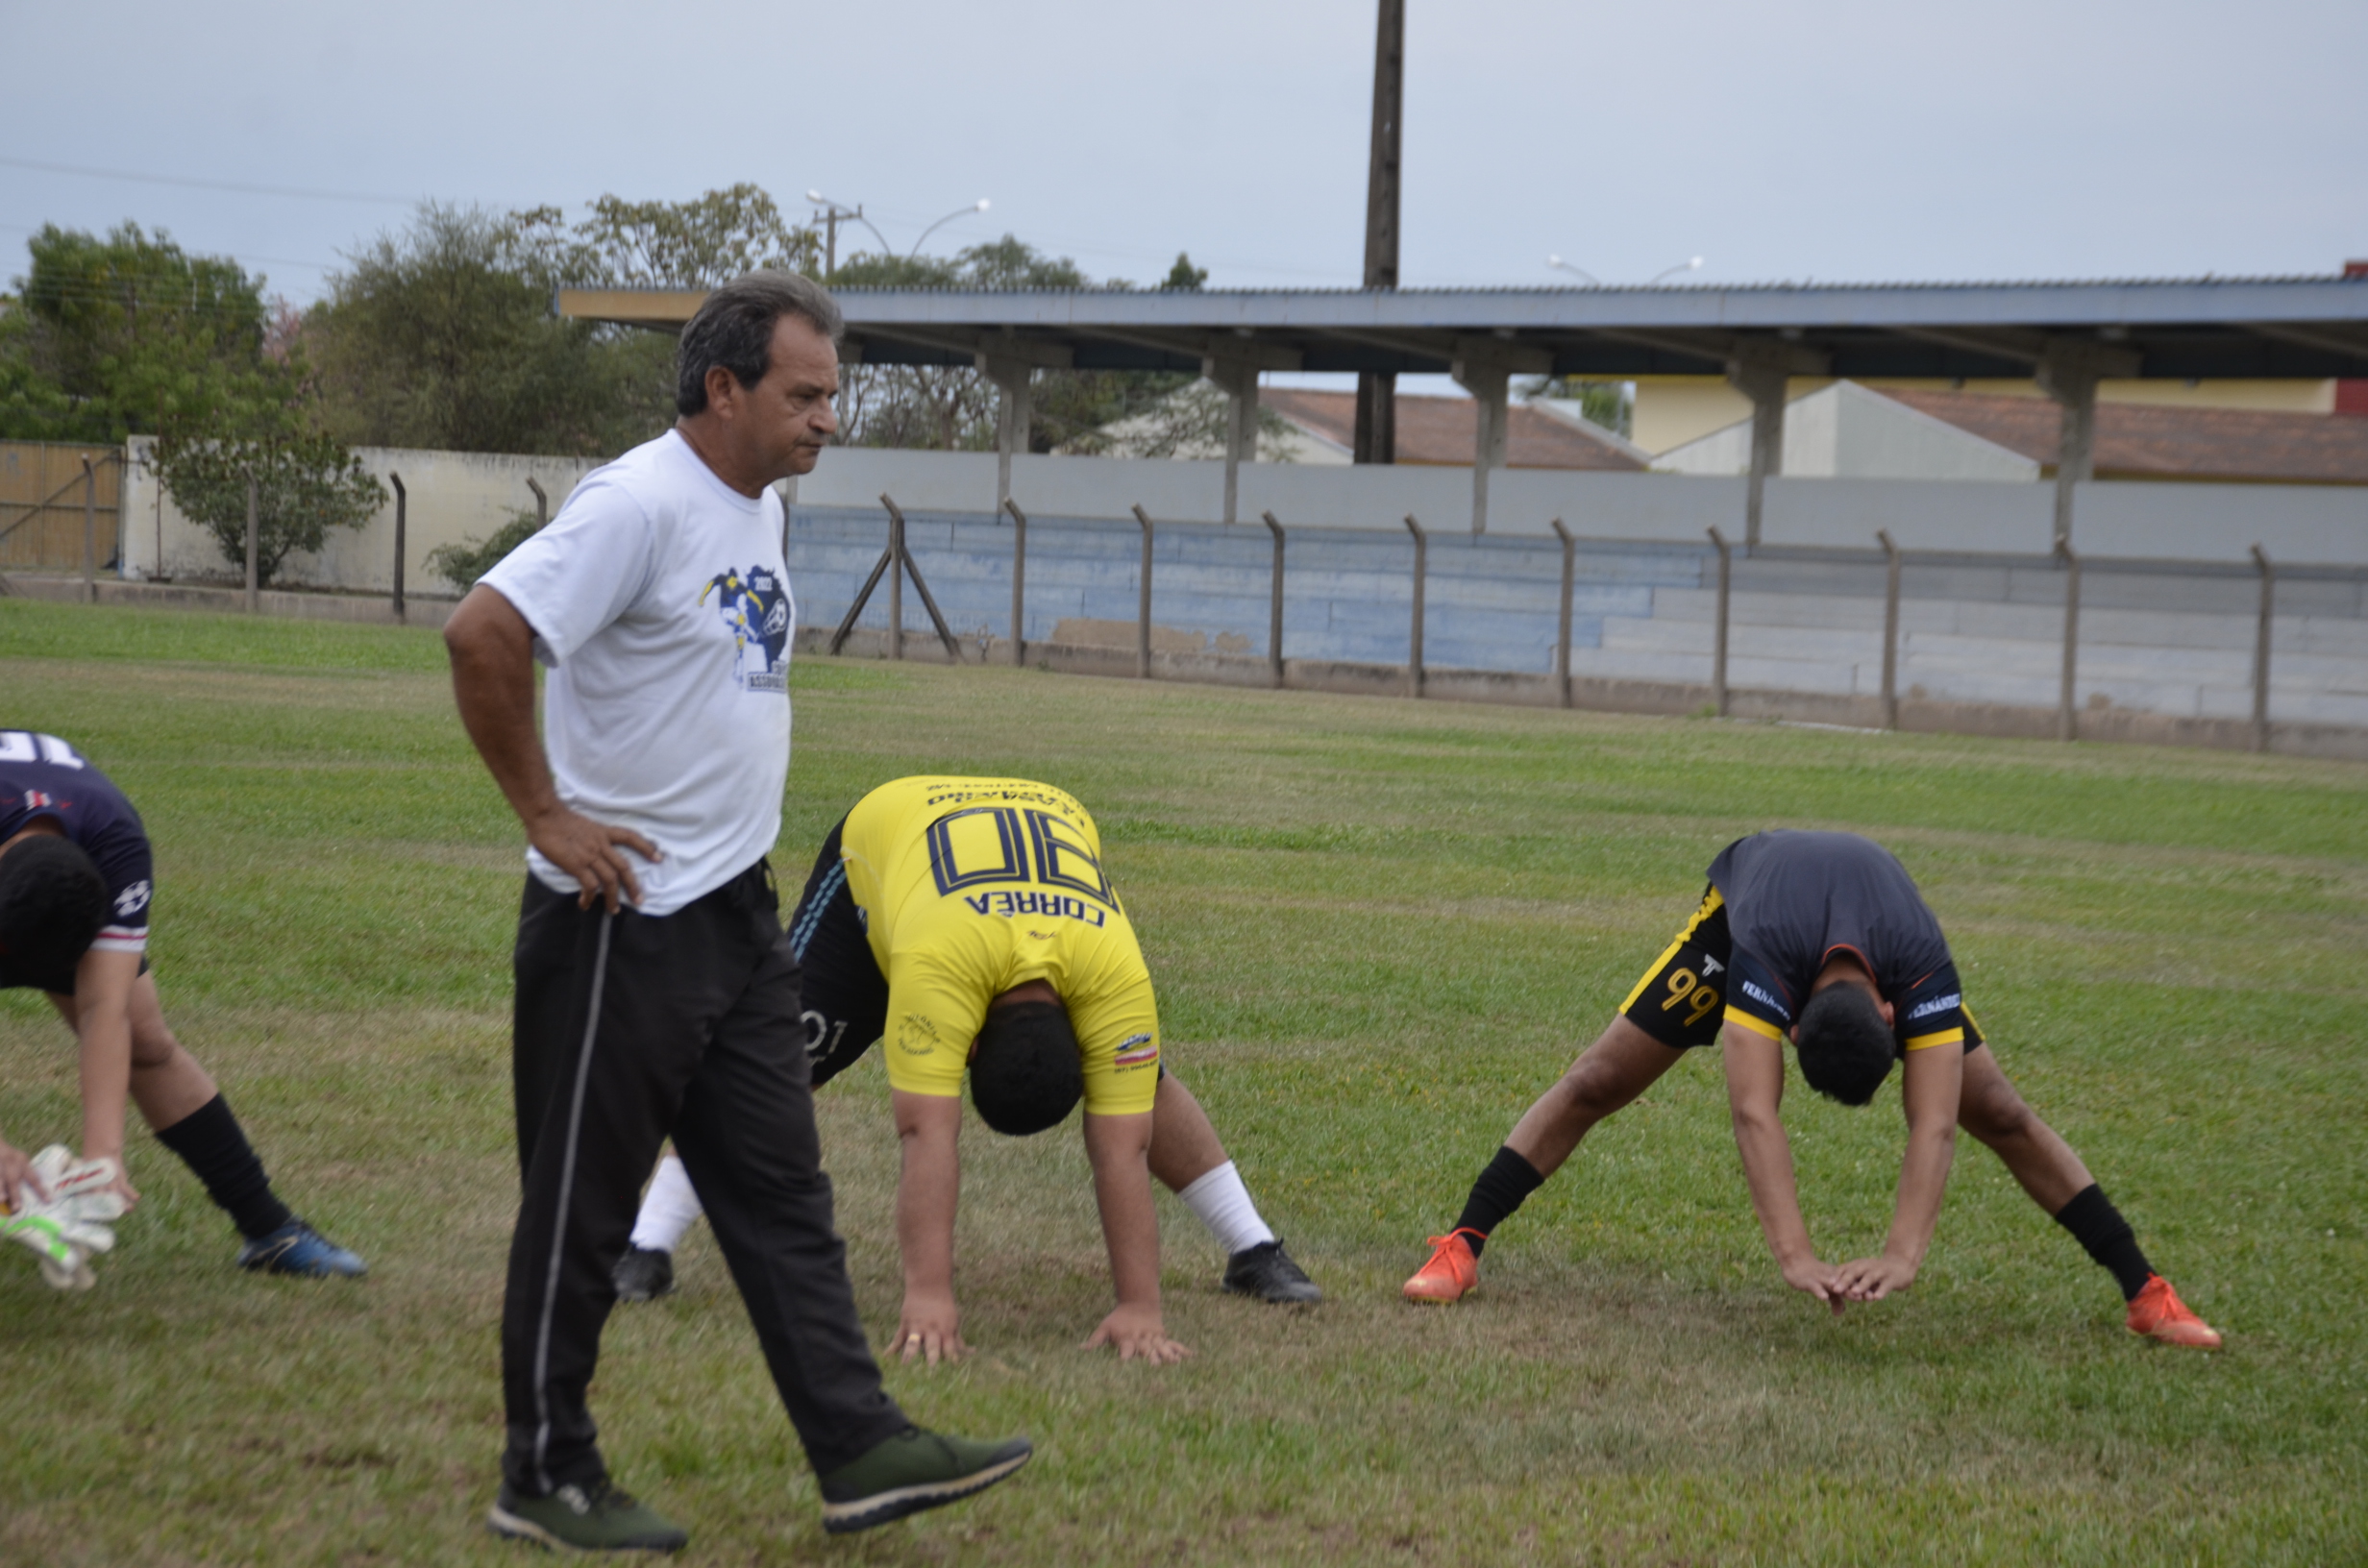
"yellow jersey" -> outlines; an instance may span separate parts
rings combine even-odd
[[[1132,1115],[1150,1111],[1158,1079],[1159,1033],[1152,989],[1135,934],[1102,867],[1098,835],[1091,817],[1073,796],[1049,785],[1022,779],[924,775],[896,780],[870,792],[848,816],[840,839],[848,887],[890,992],[883,1041],[890,1083],[900,1090],[943,1097],[960,1094],[970,1050],[992,997],[1026,982],[1044,980],[1060,994],[1079,1044],[1085,1108],[1093,1115]]]

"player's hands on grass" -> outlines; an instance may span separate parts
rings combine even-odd
[[[959,1335],[959,1312],[951,1297],[934,1298],[907,1294],[902,1308],[897,1338],[897,1353],[905,1363],[920,1360],[930,1365],[960,1360],[972,1352]]]
[[[580,885],[579,907],[588,909],[597,897],[613,916],[622,902],[638,905],[642,896],[635,869],[624,852],[629,848],[653,865],[663,858],[656,846],[632,829],[600,823],[556,802],[526,822],[531,844],[550,863],[575,878]]]
[[[1782,1272],[1787,1285],[1811,1295],[1828,1305],[1834,1316],[1841,1316],[1850,1299],[1838,1284],[1840,1271],[1833,1265],[1827,1264],[1812,1256],[1782,1263]]]
[[[1854,1301],[1879,1301],[1896,1290],[1904,1290],[1913,1284],[1918,1271],[1916,1263],[1887,1254],[1880,1257],[1854,1261],[1843,1265],[1836,1272],[1835,1283],[1841,1294]]]
[[[1117,1348],[1122,1362],[1140,1357],[1153,1366],[1179,1362],[1195,1354],[1185,1345],[1168,1336],[1158,1309],[1122,1304],[1107,1315],[1082,1348],[1095,1349],[1107,1345]]]

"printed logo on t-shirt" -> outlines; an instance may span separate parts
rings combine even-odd
[[[731,568],[713,577],[702,592],[699,602],[705,603],[710,593],[717,594],[717,609],[736,640],[735,679],[746,691],[786,693],[786,671],[791,614],[787,593],[778,576],[765,567],[752,567],[744,573]]]
[[[117,918],[128,919],[147,907],[152,891],[150,881],[142,879],[129,884],[116,894],[112,901]]]

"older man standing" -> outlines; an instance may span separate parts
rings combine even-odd
[[[572,1549],[673,1551],[687,1535],[609,1482],[585,1401],[641,1182],[669,1134],[703,1194],[786,1409],[820,1481],[826,1530],[852,1531],[979,1491],[1025,1463],[1030,1444],[970,1442],[916,1430],[885,1391],[859,1322],[818,1150],[795,959],[783,944],[767,852],[777,835],[789,750],[788,646],[794,616],[781,551],[783,510],[770,484],[811,470],[833,429],[840,312],[826,291],[802,277],[757,272],[714,291],[681,335],[675,429],[585,478],[551,525],[487,574],[446,627],[459,711],[474,744],[528,831],[530,862],[515,953],[514,1089],[523,1188],[502,1321],[507,1442],[493,1531]],[[533,660],[549,665],[544,744],[535,736]]]

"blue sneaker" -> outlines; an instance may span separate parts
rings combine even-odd
[[[237,1265],[245,1270],[311,1278],[358,1277],[366,1273],[367,1264],[357,1254],[333,1243],[301,1219],[294,1219],[265,1236],[246,1242],[237,1256]]]

